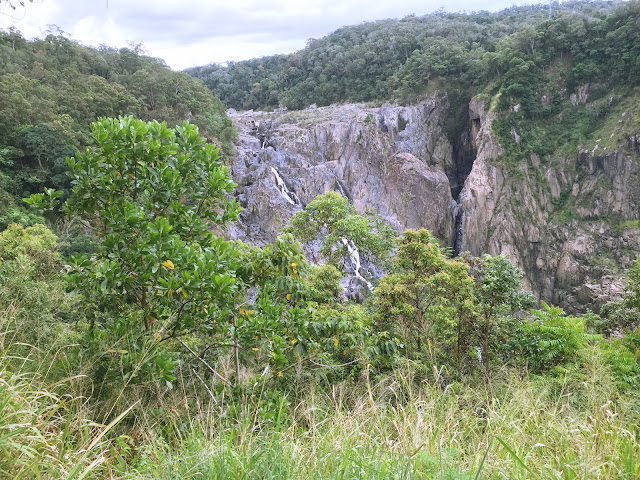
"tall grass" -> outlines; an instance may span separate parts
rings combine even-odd
[[[486,478],[525,479],[589,479],[640,478],[640,448],[635,413],[621,410],[624,403],[608,397],[614,390],[603,362],[595,354],[581,375],[547,379],[521,379],[507,371],[501,372],[494,398],[488,400],[485,392],[461,386],[448,387],[444,390],[411,377],[410,370],[399,370],[373,386],[369,395],[365,386],[339,385],[329,392],[311,389],[299,403],[284,409],[276,421],[263,422],[257,404],[246,403],[232,421],[226,416],[222,402],[200,403],[199,411],[191,413],[187,428],[175,425],[178,441],[159,436],[145,446],[134,461],[119,473],[125,478],[354,479],[463,479]]]
[[[31,479],[80,479],[103,473],[109,470],[110,455],[109,450],[111,443],[106,436],[128,411],[123,412],[107,426],[92,422],[83,415],[87,410],[87,399],[69,393],[78,379],[73,377],[60,379],[54,382],[45,380],[51,368],[51,362],[61,352],[40,352],[36,347],[15,341],[19,335],[14,331],[5,329],[0,332],[0,478]],[[0,313],[0,325],[6,327],[15,312],[10,309]]]
[[[58,342],[47,352],[23,343],[15,330],[16,311],[0,313],[0,458],[0,478],[219,479],[594,479],[640,478],[639,418],[635,392],[621,398],[600,349],[593,348],[580,369],[546,377],[521,377],[522,372],[505,369],[494,372],[491,393],[479,381],[441,386],[436,371],[427,379],[424,368],[407,362],[369,384],[369,376],[321,387],[307,377],[296,380],[302,390],[278,395],[261,383],[240,393],[188,374],[186,367],[172,390],[124,382],[111,390],[108,401],[88,397],[99,396],[106,386],[93,384],[94,379],[76,373],[91,371],[92,358],[65,359],[68,348]]]

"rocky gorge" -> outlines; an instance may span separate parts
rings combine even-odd
[[[290,111],[229,113],[238,130],[237,151],[231,166],[238,200],[244,208],[240,222],[231,229],[230,236],[260,245],[273,240],[294,214],[319,194],[333,189],[348,198],[360,212],[371,207],[398,230],[424,228],[431,230],[456,255],[467,251],[474,256],[507,254],[524,272],[526,285],[540,300],[560,305],[571,312],[597,311],[606,301],[619,297],[624,287],[620,276],[640,251],[640,202],[639,137],[627,137],[627,145],[613,149],[596,144],[592,149],[580,148],[577,154],[528,155],[525,161],[512,162],[506,154],[492,126],[496,118],[493,98],[472,98],[464,115],[464,125],[452,139],[445,128],[451,116],[448,96],[437,91],[420,103],[408,106],[351,104]],[[512,129],[511,134],[517,143],[520,134]],[[588,102],[586,94],[575,102]]]

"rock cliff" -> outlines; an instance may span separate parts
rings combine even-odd
[[[475,255],[506,253],[523,269],[528,286],[541,300],[560,305],[572,312],[582,312],[589,308],[596,311],[608,300],[618,298],[623,291],[622,273],[640,252],[640,171],[637,151],[632,148],[607,153],[597,147],[589,151],[582,150],[575,156],[550,156],[543,159],[532,153],[526,161],[512,165],[504,155],[491,128],[495,114],[486,111],[483,102],[471,101],[469,116],[481,125],[475,138],[478,154],[460,196],[459,251],[468,251]]]
[[[620,275],[640,251],[640,196],[639,137],[631,136],[628,147],[608,152],[602,149],[582,150],[578,155],[541,158],[533,155],[518,163],[508,160],[492,128],[496,115],[489,106],[489,100],[472,99],[460,138],[450,141],[442,128],[450,114],[447,96],[436,93],[418,105],[406,106],[341,105],[290,112],[230,112],[239,132],[237,154],[230,169],[238,185],[237,196],[244,209],[240,221],[231,232],[234,237],[260,244],[273,240],[293,215],[316,196],[332,189],[343,193],[360,212],[371,206],[400,231],[409,228],[428,228],[456,253],[468,251],[475,255],[506,253],[524,270],[527,284],[539,298],[577,312],[597,308],[623,291]],[[519,141],[518,132],[511,133]]]
[[[452,149],[441,129],[440,122],[447,108],[446,99],[435,95],[421,104],[407,107],[389,106],[370,108],[363,105],[350,105],[312,109],[298,112],[250,112],[230,115],[239,129],[238,154],[231,167],[234,178],[238,184],[237,195],[244,210],[239,224],[233,232],[234,236],[259,243],[272,240],[294,213],[318,195],[330,190],[338,191],[348,198],[360,212],[371,206],[399,231],[409,228],[429,228],[440,238],[451,238],[454,230],[454,204],[446,171],[453,168]],[[295,198],[284,196],[278,177]]]

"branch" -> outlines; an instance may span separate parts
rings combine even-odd
[[[342,364],[338,365],[327,365],[315,362],[310,358],[308,358],[308,361],[314,365],[324,368],[339,368],[347,366],[358,362],[358,359]]]
[[[203,359],[178,337],[175,337],[178,342],[185,348],[211,372],[218,378],[226,384],[230,383],[219,373],[214,369]]]
[[[293,363],[279,371],[284,372],[301,364],[306,361],[307,361],[316,366],[323,368],[339,368],[353,364],[358,362],[358,359],[343,364],[337,365],[329,365],[323,364],[316,362],[309,357],[304,357],[306,358],[302,358],[297,362]]]

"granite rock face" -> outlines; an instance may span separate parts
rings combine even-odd
[[[491,126],[496,116],[485,101],[475,98],[470,101],[466,123],[459,138],[450,142],[443,128],[450,114],[447,97],[438,93],[414,106],[385,105],[378,107],[355,104],[294,111],[230,113],[239,131],[238,154],[230,168],[238,185],[237,196],[244,209],[239,223],[230,232],[233,237],[260,244],[272,241],[295,213],[318,195],[332,189],[345,195],[360,212],[372,207],[398,230],[428,228],[456,253],[507,255],[525,272],[526,284],[539,298],[574,312],[599,309],[607,300],[621,296],[624,286],[619,277],[640,251],[640,134],[629,138],[629,148],[611,151],[601,148],[580,151],[577,156],[540,158],[535,155],[516,163],[508,160]]]
[[[511,257],[525,273],[526,284],[541,300],[560,305],[572,312],[597,311],[607,301],[621,297],[624,289],[621,275],[640,252],[640,229],[637,222],[640,217],[640,166],[637,153],[632,150],[607,152],[597,147],[590,151],[580,151],[575,158],[551,157],[542,159],[535,155],[516,165],[508,163],[490,127],[494,117],[478,102],[471,102],[470,118],[478,118],[479,126],[476,136],[477,156],[460,196],[460,219],[458,223],[458,250],[478,255],[485,253],[493,255],[504,253]]]
[[[441,238],[451,238],[454,230],[453,204],[450,185],[446,172],[453,164],[451,147],[439,125],[447,108],[447,98],[435,95],[419,105],[404,107],[387,105],[377,108],[370,108],[363,105],[350,105],[312,109],[299,112],[254,113],[230,114],[239,130],[238,155],[230,169],[238,185],[237,196],[244,209],[240,223],[232,232],[235,237],[260,244],[271,241],[294,214],[317,196],[330,190],[338,191],[349,199],[360,212],[372,207],[399,231],[409,228],[428,228]],[[288,191],[295,193],[296,200],[292,203],[283,193],[275,176],[280,176]]]

